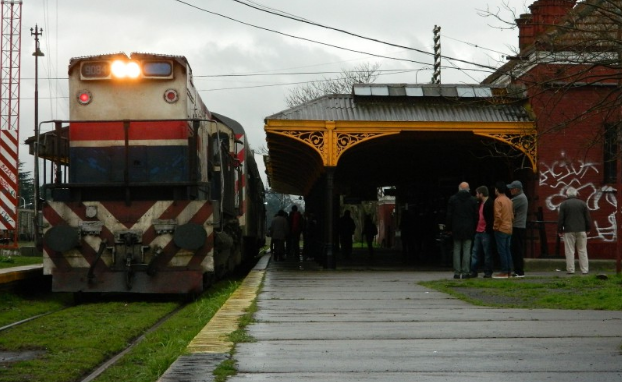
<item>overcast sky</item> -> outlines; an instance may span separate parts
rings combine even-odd
[[[256,149],[266,147],[263,118],[287,108],[285,99],[291,89],[301,83],[339,76],[340,71],[350,69],[363,63],[379,63],[382,74],[375,83],[430,83],[433,58],[429,55],[367,40],[271,14],[240,4],[244,3],[378,40],[433,53],[433,27],[441,26],[442,55],[495,67],[502,65],[505,55],[511,55],[518,42],[517,30],[498,29],[504,25],[496,19],[479,16],[487,9],[511,21],[514,17],[503,5],[508,4],[515,14],[525,13],[532,0],[187,0],[24,0],[22,8],[22,38],[20,136],[22,142],[34,132],[34,38],[29,30],[37,24],[43,31],[40,47],[46,56],[39,59],[39,121],[68,118],[67,66],[71,57],[121,52],[144,52],[186,56],[192,68],[196,85],[208,109],[236,120],[244,126],[251,146]],[[490,73],[474,66],[443,60],[442,83],[478,83]],[[357,51],[412,61],[381,58],[293,38],[247,25],[243,23]],[[32,158],[23,145],[20,149],[20,160],[27,163],[27,169],[32,169]],[[232,74],[249,76],[227,77]]]

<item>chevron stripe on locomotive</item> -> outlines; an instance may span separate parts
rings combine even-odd
[[[135,53],[73,58],[69,66],[70,120],[59,129],[59,122],[54,120],[59,136],[67,135],[68,148],[49,155],[56,173],[53,181],[42,187],[42,225],[45,274],[52,274],[53,291],[84,292],[171,293],[176,294],[200,293],[212,282],[253,259],[264,244],[265,230],[264,189],[252,151],[248,147],[242,126],[232,119],[207,110],[193,84],[191,68],[184,57]]]

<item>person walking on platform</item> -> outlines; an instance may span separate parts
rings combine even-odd
[[[511,243],[513,219],[513,213],[512,202],[506,195],[507,188],[505,182],[498,181],[495,185],[494,218],[493,229],[501,266],[501,272],[493,276],[493,278],[510,278],[513,265],[511,251]]]
[[[288,235],[289,231],[289,227],[288,222],[286,218],[286,212],[283,210],[279,210],[276,217],[273,218],[270,229],[271,236],[271,240],[274,241],[274,246],[273,259],[276,261],[280,261],[284,259],[285,253],[285,241]]]
[[[577,198],[579,192],[574,187],[570,187],[566,190],[567,200],[563,201],[559,207],[558,224],[558,235],[564,239],[564,244],[567,274],[574,274],[575,270],[575,246],[578,256],[580,269],[583,275],[588,275],[589,269],[587,247],[587,235],[591,229],[592,225],[592,221],[587,204],[583,201]]]
[[[476,278],[478,274],[479,267],[483,259],[484,278],[492,278],[493,266],[491,244],[493,234],[494,214],[494,205],[493,200],[489,196],[489,192],[487,186],[481,186],[476,189],[476,197],[479,201],[478,214],[478,221],[474,238],[471,263],[471,277]]]
[[[339,219],[338,224],[338,234],[339,236],[342,254],[345,259],[349,259],[352,253],[353,239],[353,235],[355,231],[356,227],[354,221],[351,217],[349,210],[345,210],[343,216]]]
[[[367,214],[365,218],[363,232],[362,232],[366,239],[368,250],[369,255],[372,257],[374,253],[373,244],[374,239],[378,232],[376,225],[374,223],[370,214]]]
[[[507,185],[507,186],[512,196],[512,202],[514,218],[512,230],[511,245],[511,251],[514,269],[512,277],[524,278],[524,256],[526,237],[526,229],[528,209],[528,201],[523,189],[522,183],[518,179]]]
[[[461,182],[458,188],[458,192],[449,198],[446,220],[447,230],[452,233],[453,241],[453,257],[454,279],[469,278],[471,274],[471,248],[477,222],[477,200],[470,193],[469,184],[466,182]]]
[[[291,211],[288,217],[289,228],[288,245],[288,256],[292,256],[294,260],[300,260],[300,241],[301,235],[303,231],[304,225],[304,219],[302,214],[298,211],[298,207],[294,204],[291,208]]]

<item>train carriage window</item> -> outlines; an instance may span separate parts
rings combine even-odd
[[[142,67],[144,77],[171,77],[173,72],[172,62],[168,61],[144,61]]]

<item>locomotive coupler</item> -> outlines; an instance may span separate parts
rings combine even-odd
[[[125,263],[126,283],[126,287],[128,290],[132,290],[134,276],[134,272],[132,268],[132,263],[134,260],[134,250],[141,240],[140,233],[131,231],[127,231],[119,234],[119,238],[121,243],[125,245]]]

